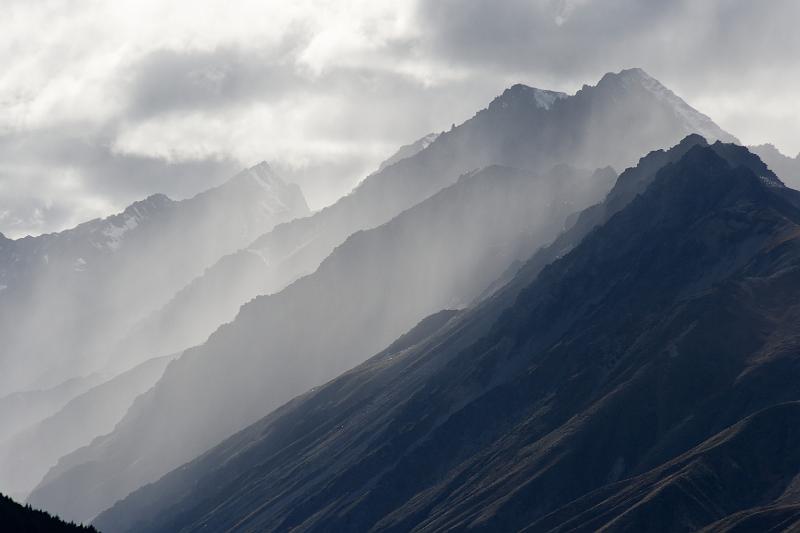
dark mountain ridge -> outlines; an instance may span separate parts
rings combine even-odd
[[[585,211],[570,231],[587,234],[579,244],[566,235],[533,257],[507,286],[473,309],[457,313],[424,340],[378,356],[288,404],[152,485],[142,488],[101,515],[95,522],[109,531],[185,531],[197,529],[340,531],[507,530],[639,529],[677,531],[708,526],[719,530],[751,520],[785,518],[797,504],[798,454],[782,452],[799,446],[794,425],[800,393],[796,325],[800,262],[800,212],[797,193],[774,181],[743,148],[717,144],[707,147],[695,137],[670,151],[651,154],[622,176],[603,206]],[[707,482],[688,485],[673,477],[665,490],[658,480],[687,464]],[[622,209],[612,207],[615,199],[633,194]],[[665,162],[653,177],[645,168],[657,161]],[[749,478],[754,489],[744,494],[736,489]],[[639,182],[646,188],[640,194],[624,188]],[[739,481],[727,485],[713,482],[727,476]],[[648,490],[660,497],[641,497]]]
[[[74,533],[85,532],[92,533],[97,531],[94,527],[78,525],[71,523],[67,523],[55,517],[44,511],[33,509],[28,506],[24,506],[0,493],[0,526],[5,531],[16,533]]]

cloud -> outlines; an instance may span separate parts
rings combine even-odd
[[[53,0],[6,3],[7,21],[0,39],[0,156],[0,230],[15,235],[60,229],[94,216],[108,214],[150,193],[163,192],[180,199],[217,183],[240,168],[267,159],[302,184],[315,208],[331,202],[371,171],[398,146],[465,119],[515,81],[572,92],[606,72],[632,66],[641,66],[747,143],[772,142],[791,154],[800,150],[800,102],[795,98],[800,82],[795,64],[800,48],[796,22],[800,17],[800,4],[791,0],[774,0],[768,4],[741,0],[502,0],[337,0],[298,0],[290,3],[244,0],[75,2]]]
[[[521,81],[571,91],[609,71],[639,65],[747,143],[772,141],[792,153],[800,150],[800,138],[796,124],[800,123],[800,104],[794,96],[800,88],[800,73],[795,66],[800,52],[800,34],[796,30],[800,14],[800,3],[790,0],[777,0],[766,3],[743,0],[713,0],[701,2],[690,0],[507,0],[501,3],[487,0],[420,2],[418,19],[422,25],[426,48],[449,64],[499,76],[517,75]]]

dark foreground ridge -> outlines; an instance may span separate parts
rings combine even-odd
[[[21,505],[5,495],[0,494],[0,530],[15,533],[60,533],[97,532],[96,528],[89,526],[77,525],[73,523],[68,523],[44,511]]]
[[[585,211],[569,232],[530,260],[506,287],[476,307],[451,316],[441,315],[391,353],[382,353],[322,387],[297,398],[205,454],[120,502],[95,520],[106,531],[184,531],[200,529],[250,531],[428,531],[454,529],[497,531],[695,530],[708,527],[721,532],[754,525],[789,524],[798,517],[800,474],[800,335],[796,334],[800,311],[800,210],[797,196],[745,149],[690,137],[671,150],[652,153],[623,174],[603,205]]]

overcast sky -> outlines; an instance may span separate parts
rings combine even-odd
[[[572,92],[606,72],[639,65],[745,143],[772,142],[790,156],[800,151],[800,43],[800,2],[793,0],[309,0],[63,1],[3,0],[0,10],[0,231],[13,237],[62,229],[93,217],[107,215],[150,193],[163,192],[176,199],[190,196],[263,159],[301,182],[313,208],[330,202],[348,190],[402,144],[464,120],[514,82]]]

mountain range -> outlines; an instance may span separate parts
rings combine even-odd
[[[47,512],[106,532],[241,531],[800,531],[800,399],[796,294],[800,265],[800,164],[770,144],[747,147],[639,68],[607,74],[572,94],[514,84],[465,122],[402,146],[342,199],[312,214],[300,190],[262,162],[209,190],[180,202],[156,193],[120,213],[53,234],[0,241],[0,491],[28,504],[25,508],[2,496],[0,527],[70,528]]]
[[[427,314],[442,308],[463,307],[512,274],[523,259],[554,238],[565,225],[575,222],[568,216],[600,199],[613,183],[613,172],[579,170],[634,161],[643,148],[676,142],[687,133],[699,129],[713,138],[734,139],[639,69],[606,75],[595,87],[585,87],[573,96],[514,85],[468,122],[438,136],[428,146],[368,177],[355,191],[324,211],[276,227],[244,250],[226,258],[196,280],[164,309],[180,312],[155,315],[155,322],[172,335],[184,331],[180,323],[190,324],[193,336],[162,343],[152,330],[142,337],[159,345],[131,343],[137,353],[157,353],[203,339],[201,324],[214,328],[223,317],[219,310],[231,311],[256,294],[267,293],[244,306],[231,324],[223,326],[200,347],[188,350],[171,365],[153,389],[137,400],[112,433],[61,459],[31,495],[30,501],[75,520],[86,520],[142,484],[153,481],[299,393],[363,361]],[[261,267],[255,271],[242,266],[239,256]],[[523,172],[499,166],[485,168],[492,162],[524,168]],[[192,291],[210,281],[211,290]]]
[[[244,306],[234,322],[221,328],[202,346],[188,350],[169,367],[154,389],[138,399],[112,433],[89,446],[63,458],[31,496],[32,501],[71,519],[86,520],[133,489],[180,465],[287,399],[352,367],[385,345],[424,316],[443,307],[463,307],[478,296],[516,260],[526,257],[532,249],[557,237],[569,213],[600,198],[616,177],[609,171],[588,172],[559,170],[539,178],[505,167],[489,167],[477,173],[470,174],[382,226],[353,234],[322,263],[317,271],[273,295],[259,297]],[[90,463],[94,475],[81,475],[80,490],[63,493],[62,486],[79,487],[75,475]],[[183,436],[179,442],[172,439],[173,430]]]
[[[59,458],[89,443],[95,438],[111,431],[128,410],[135,398],[152,387],[162,375],[171,357],[163,356],[154,358],[97,385],[76,396],[52,414],[15,433],[5,441],[0,443],[0,478],[3,484],[3,490],[17,499],[24,500]]]
[[[142,488],[100,515],[94,524],[106,531],[192,531],[200,529],[250,531],[431,531],[435,530],[522,531],[717,531],[785,529],[798,526],[800,380],[795,332],[800,251],[800,193],[786,187],[762,161],[744,148],[691,136],[670,150],[651,153],[621,175],[603,203],[585,210],[552,244],[537,251],[499,291],[463,310],[435,313],[377,355],[321,387],[310,390],[158,481]]]
[[[472,118],[444,133],[429,135],[405,147],[381,165],[382,169],[364,179],[349,195],[313,215],[282,224],[235,253],[225,257],[178,293],[168,304],[145,320],[115,351],[159,355],[175,352],[203,342],[219,325],[233,320],[241,305],[257,295],[275,293],[302,276],[313,272],[335,247],[356,231],[376,227],[450,184],[462,174],[494,164],[529,170],[537,176],[560,164],[589,169],[607,167],[622,170],[650,150],[673,145],[689,133],[698,133],[709,139],[730,142],[737,140],[639,68],[606,75],[594,86],[585,86],[573,95],[533,88],[519,84],[510,87]]]
[[[94,220],[60,233],[2,241],[0,247],[0,335],[4,343],[0,359],[4,370],[0,375],[0,391],[12,392],[52,387],[68,379],[104,370],[106,374],[126,369],[151,357],[145,352],[124,357],[109,357],[110,349],[135,324],[164,303],[183,286],[222,256],[244,246],[276,224],[309,213],[299,187],[285,183],[263,164],[242,173],[220,186],[183,201],[173,201],[163,195],[154,195],[131,205],[121,213],[102,220]]]

